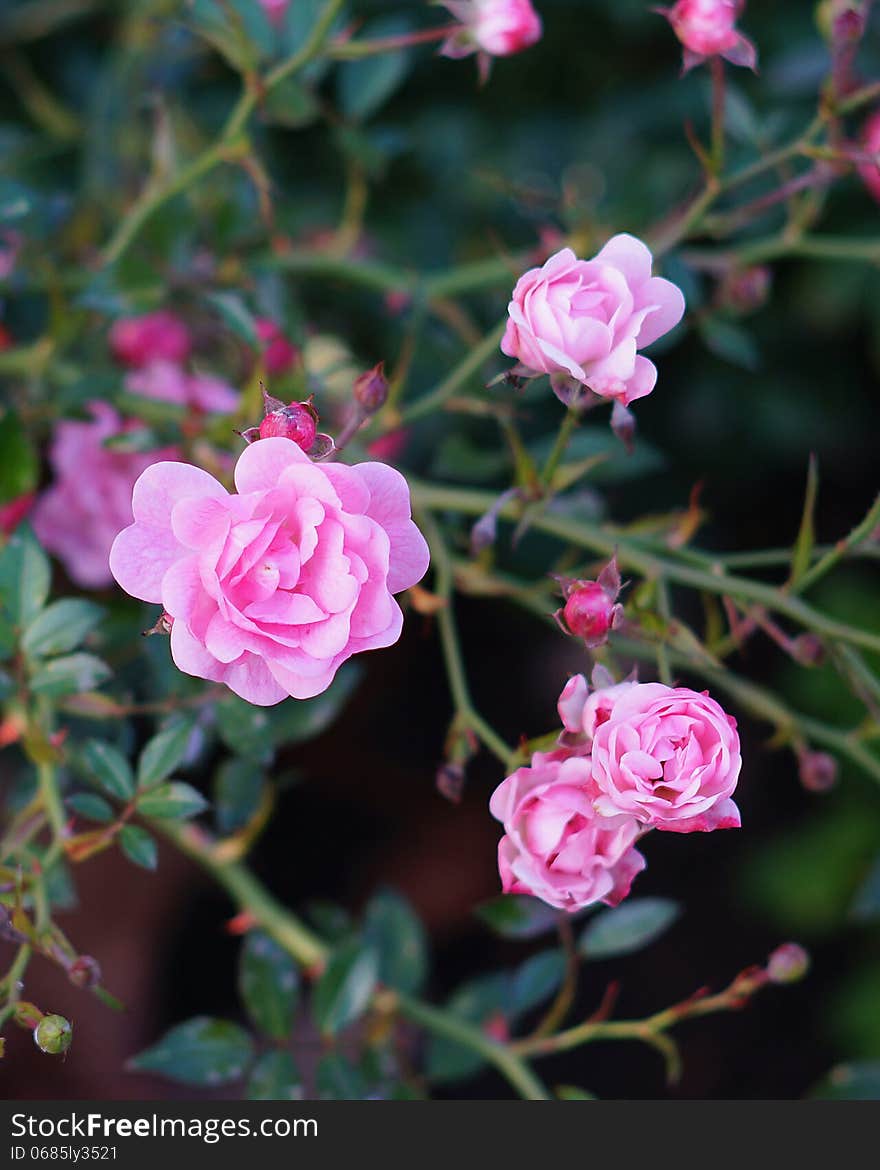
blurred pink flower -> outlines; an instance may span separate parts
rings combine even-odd
[[[258,0],[261,6],[273,24],[279,25],[283,22],[290,0]]]
[[[865,162],[858,167],[859,173],[865,185],[875,200],[880,201],[880,107],[867,118],[862,133],[862,148],[864,153],[876,155],[878,159],[874,162]]]
[[[558,908],[572,912],[597,902],[615,905],[628,895],[633,879],[645,866],[645,859],[633,846],[642,828],[631,815],[599,816],[594,809],[590,758],[559,751],[548,753],[535,753],[530,766],[520,768],[504,780],[491,797],[490,810],[506,831],[499,844],[498,863],[504,892],[530,894]]]
[[[125,380],[125,388],[129,393],[215,413],[232,413],[238,405],[239,396],[237,391],[218,378],[204,374],[191,374],[174,362],[167,360],[155,360],[149,364],[128,374]]]
[[[28,514],[32,508],[35,498],[35,492],[29,492],[8,501],[0,507],[0,531],[5,535],[11,534]]]
[[[189,358],[192,347],[192,339],[188,327],[170,311],[159,310],[142,316],[118,319],[110,329],[109,344],[114,357],[122,364],[136,368],[144,367],[153,362],[183,363]]]
[[[509,307],[509,321],[500,349],[533,372],[568,375],[600,396],[619,400],[624,406],[652,392],[658,374],[652,362],[636,353],[679,324],[686,307],[680,288],[663,278],[651,276],[652,256],[646,245],[629,234],[614,236],[591,261],[581,260],[567,247],[548,259],[542,267],[529,270],[517,281]]]
[[[238,494],[230,494],[207,472],[181,463],[154,463],[139,479],[132,494],[135,523],[117,536],[110,557],[112,572],[123,589],[135,597],[161,604],[172,619],[171,654],[183,672],[222,683],[251,703],[270,706],[287,697],[310,698],[328,688],[339,666],[354,653],[391,645],[400,637],[403,615],[392,595],[418,583],[428,567],[428,547],[411,519],[409,486],[398,472],[382,464],[314,464],[294,441],[267,437],[244,449],[234,470]]]
[[[38,498],[33,515],[33,526],[40,543],[62,561],[71,580],[85,588],[102,588],[113,581],[109,565],[110,550],[114,537],[132,520],[131,491],[138,477],[152,462],[180,457],[174,447],[145,452],[114,451],[103,444],[110,437],[137,430],[137,424],[124,423],[114,409],[104,402],[95,401],[88,404],[91,421],[64,420],[56,426],[50,450],[50,458],[55,482]]]
[[[300,351],[285,336],[280,327],[271,319],[261,318],[256,321],[257,333],[263,345],[263,355],[266,371],[271,376],[281,376],[300,362]]]
[[[492,57],[502,57],[515,54],[537,43],[542,36],[542,23],[530,0],[444,0],[443,4],[462,25],[456,28],[439,49],[440,54],[452,58],[461,58],[476,52]]]
[[[731,797],[737,783],[741,765],[740,746],[735,722],[709,695],[681,687],[672,688],[660,683],[635,683],[617,692],[604,720],[595,726],[592,739],[592,776],[596,789],[595,809],[603,815],[627,814],[654,828],[676,832],[706,831],[740,826],[740,814]],[[601,690],[591,698],[601,701]]]
[[[736,29],[735,25],[745,6],[745,0],[679,0],[670,8],[657,8],[657,12],[666,17],[684,48],[684,72],[688,71],[711,57],[719,55],[734,65],[756,69],[757,55],[754,44]]]

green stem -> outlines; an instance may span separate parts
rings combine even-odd
[[[555,441],[541,474],[542,482],[547,486],[551,485],[557,470],[565,454],[572,436],[579,423],[579,413],[570,407],[566,413],[559,428]]]
[[[432,391],[403,410],[394,421],[395,426],[413,421],[445,405],[481,368],[497,350],[506,326],[506,319],[488,333],[482,341],[470,351],[460,364]]]
[[[27,943],[20,947],[12,964],[1,982],[6,990],[6,1001],[0,1010],[0,1030],[4,1026],[8,1019],[14,1014],[15,1008],[20,998],[21,990],[20,986],[32,954],[32,948]]]
[[[805,591],[845,557],[861,544],[874,536],[880,524],[880,495],[878,495],[865,517],[845,538],[837,543],[803,574],[792,588],[799,593]]]

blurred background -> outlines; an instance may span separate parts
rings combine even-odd
[[[256,134],[270,169],[277,233],[303,246],[336,224],[351,167],[367,175],[370,193],[359,250],[363,256],[427,271],[535,246],[542,237],[585,225],[599,243],[616,229],[640,234],[696,189],[699,172],[682,124],[707,134],[708,73],[699,69],[680,80],[680,49],[667,24],[642,0],[538,0],[546,34],[537,49],[494,64],[490,83],[479,89],[474,66],[416,51],[376,109],[358,111],[342,69],[319,76],[262,121]],[[880,791],[848,766],[831,792],[805,792],[792,754],[767,747],[768,727],[744,718],[741,832],[656,838],[637,893],[679,899],[685,911],[672,930],[645,952],[589,967],[575,1015],[593,1011],[609,978],[621,980],[620,1016],[648,1014],[707,984],[718,987],[789,938],[809,948],[814,965],[803,984],[760,996],[745,1010],[683,1025],[683,1082],[669,1090],[656,1052],[638,1045],[592,1045],[543,1065],[548,1082],[580,1084],[602,1097],[800,1098],[838,1061],[880,1057],[880,928],[876,910],[853,911],[880,850]],[[641,443],[631,461],[616,453],[594,481],[596,511],[618,521],[682,506],[698,481],[708,515],[701,546],[735,551],[788,544],[798,529],[809,453],[820,469],[818,539],[834,541],[862,517],[877,489],[877,395],[880,382],[880,271],[866,264],[787,259],[774,264],[766,305],[747,317],[718,309],[712,285],[673,254],[663,271],[684,286],[695,319],[662,353],[659,389],[637,407]],[[531,945],[495,940],[472,914],[473,905],[497,894],[496,827],[486,806],[500,769],[486,754],[470,765],[461,804],[449,804],[434,787],[451,709],[439,648],[430,620],[411,614],[399,645],[366,658],[338,721],[317,739],[280,749],[269,768],[284,781],[271,824],[254,853],[255,869],[295,909],[333,901],[355,914],[381,886],[394,886],[413,904],[428,928],[434,961],[430,994],[441,1001],[465,979],[523,960]],[[236,96],[236,75],[192,33],[181,4],[93,3],[64,4],[5,1],[0,16],[0,205],[8,213],[23,191],[27,208],[12,225],[26,240],[24,270],[45,275],[44,288],[9,277],[0,301],[3,325],[21,343],[41,336],[53,319],[53,276],[83,262],[106,238],[142,179],[160,117],[170,117],[184,156],[217,131]],[[24,1098],[136,1098],[186,1095],[191,1091],[121,1069],[125,1061],[177,1021],[202,1013],[238,1017],[234,958],[240,942],[223,930],[230,905],[188,862],[163,847],[158,873],[149,876],[112,851],[79,868],[79,903],[61,921],[82,950],[100,958],[107,986],[129,1005],[120,1017],[80,995],[70,1013],[78,1038],[65,1062],[44,1058],[24,1033],[12,1037],[0,1067],[0,1094]],[[66,406],[114,387],[105,349],[108,318],[139,303],[134,288],[165,283],[172,301],[192,306],[191,274],[206,257],[236,266],[302,344],[344,346],[361,369],[398,351],[402,324],[379,292],[276,271],[249,258],[263,249],[253,184],[242,171],[224,167],[189,198],[170,202],[113,275],[85,276],[75,298],[83,376],[60,390]],[[463,598],[457,607],[475,703],[509,743],[552,729],[560,685],[585,662],[578,647],[510,606]],[[828,58],[811,5],[801,0],[749,4],[741,24],[760,49],[760,74],[732,70],[732,151],[747,160],[810,122]],[[410,430],[400,464],[423,475],[502,489],[510,482],[493,423],[432,418]],[[805,712],[848,725],[860,717],[855,702],[824,667],[803,671],[768,641],[753,641],[740,667]],[[814,593],[817,607],[880,631],[876,568],[852,564]],[[838,184],[828,201],[822,231],[880,235],[880,210],[855,176]],[[430,388],[453,366],[459,351],[442,322],[427,324],[413,366],[412,384]],[[475,328],[487,330],[504,312],[510,289],[502,284],[463,299]],[[537,438],[558,426],[557,403],[544,397],[526,400],[527,424]],[[506,1096],[507,1086],[488,1072],[440,1090],[452,1096]],[[34,964],[33,999],[72,999],[64,975]],[[402,12],[418,24],[432,23],[422,4],[355,4],[367,21]],[[880,76],[880,15],[877,11],[858,62],[866,80]],[[538,576],[547,551],[531,536],[519,552],[519,564]],[[72,121],[48,127],[38,108],[44,86]],[[102,599],[129,629],[132,611],[110,591]],[[168,648],[152,638],[146,657],[159,671]],[[299,1060],[307,1067],[318,1041],[304,1034]],[[754,231],[766,235],[777,222],[771,213]]]

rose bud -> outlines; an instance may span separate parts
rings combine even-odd
[[[55,1055],[63,1054],[69,1049],[72,1041],[72,1027],[69,1021],[60,1015],[44,1015],[34,1030],[34,1040],[37,1047],[44,1053]]]
[[[367,415],[375,414],[387,401],[389,386],[384,370],[384,362],[380,362],[370,370],[360,375],[354,383],[353,392],[356,401]]]
[[[767,966],[767,975],[770,981],[777,984],[785,984],[797,982],[803,978],[809,970],[810,960],[808,953],[799,945],[795,943],[787,943],[780,946],[770,955]]]
[[[283,375],[300,363],[300,351],[286,338],[278,325],[270,319],[262,318],[256,321],[256,332],[262,344],[263,358],[267,373],[274,377]]]
[[[113,356],[122,364],[139,369],[157,360],[177,364],[185,362],[189,358],[192,345],[190,333],[186,325],[173,314],[163,310],[139,316],[117,320],[110,331],[109,342]]]
[[[757,55],[754,45],[736,29],[735,24],[745,5],[745,0],[679,0],[672,7],[654,9],[668,20],[684,49],[683,71],[685,72],[711,58],[719,55],[732,64],[756,69]]]
[[[309,450],[315,442],[317,434],[318,415],[310,400],[305,402],[293,402],[286,406],[267,412],[258,429],[260,438],[279,437],[290,439],[305,451]]]
[[[83,955],[76,958],[70,965],[67,970],[68,977],[71,983],[82,989],[93,989],[101,983],[101,967],[96,959],[87,955]]]
[[[793,659],[799,664],[806,667],[821,665],[825,658],[825,649],[821,640],[817,635],[810,633],[805,633],[791,640],[789,647],[789,651]]]
[[[744,268],[733,268],[725,276],[718,287],[718,301],[721,306],[743,316],[752,313],[763,307],[767,300],[772,280],[771,270],[765,265],[757,265]]]
[[[617,627],[622,617],[622,607],[616,602],[622,585],[615,558],[612,559],[595,580],[565,580],[561,582],[565,605],[553,615],[564,632],[583,639],[587,648],[592,649],[604,644],[607,640],[609,631]]]
[[[800,781],[805,789],[811,792],[819,793],[828,791],[834,787],[837,781],[838,773],[838,764],[834,757],[827,753],[804,750],[798,755]]]
[[[462,25],[454,29],[439,51],[441,55],[455,59],[464,57],[475,52],[491,57],[503,57],[518,53],[536,44],[542,34],[542,23],[530,0],[443,0],[443,4]]]

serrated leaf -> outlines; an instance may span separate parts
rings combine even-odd
[[[314,990],[312,1004],[313,1017],[321,1032],[330,1035],[335,1034],[359,1017],[367,1007],[378,980],[378,956],[376,950],[357,939],[342,944],[332,955]]]
[[[299,974],[294,960],[273,938],[261,932],[251,932],[246,938],[240,955],[238,983],[243,1002],[254,1025],[268,1037],[281,1041],[287,1039],[292,1032],[299,998]]]
[[[43,657],[56,654],[64,654],[77,648],[86,636],[100,621],[104,612],[100,607],[84,599],[66,598],[49,605],[38,613],[25,629],[22,639],[22,648],[29,657]]]
[[[267,783],[266,775],[259,765],[247,759],[233,758],[224,762],[217,771],[214,782],[213,795],[214,816],[218,832],[224,836],[235,833],[249,824],[260,806],[264,789]]]
[[[126,825],[120,830],[119,837],[120,847],[127,858],[135,864],[152,871],[157,867],[158,859],[158,849],[155,841],[147,831],[138,826],[132,825]]]
[[[303,1089],[302,1080],[290,1052],[274,1050],[265,1053],[258,1059],[251,1072],[248,1082],[246,1098],[253,1101],[264,1100],[282,1101],[303,1099]]]
[[[54,698],[80,693],[94,689],[111,677],[112,672],[109,667],[102,659],[90,654],[79,652],[49,660],[33,673],[30,682],[30,688],[35,693]]]
[[[81,762],[89,782],[107,794],[120,800],[127,800],[134,794],[135,786],[133,773],[126,757],[114,746],[104,741],[93,739],[85,743],[80,754]]]
[[[49,593],[51,574],[49,561],[30,529],[23,525],[10,537],[0,551],[0,603],[14,625],[26,627],[45,604]]]
[[[402,897],[389,891],[379,894],[371,900],[365,911],[363,932],[365,940],[375,947],[379,961],[379,979],[382,984],[405,993],[415,993],[422,987],[427,975],[427,942],[424,927],[412,908]]]
[[[590,961],[633,953],[644,948],[661,936],[680,917],[681,909],[677,902],[661,898],[643,898],[631,900],[597,915],[587,926],[578,943],[579,952]]]
[[[66,803],[75,813],[90,820],[102,823],[107,823],[113,820],[115,814],[108,802],[96,794],[90,793],[77,793],[67,798]]]
[[[499,896],[477,906],[474,911],[475,915],[490,927],[495,933],[508,938],[533,938],[554,928],[559,920],[559,912],[538,899],[527,895],[513,894]]]
[[[240,1026],[228,1021],[206,1017],[196,1017],[171,1029],[157,1044],[134,1057],[128,1064],[131,1069],[159,1074],[174,1082],[201,1087],[214,1087],[231,1083],[243,1077],[254,1055],[252,1039]]]
[[[316,1076],[317,1098],[325,1100],[364,1100],[368,1092],[368,1085],[360,1070],[341,1054],[331,1052],[323,1056],[318,1065]]]
[[[192,733],[192,722],[184,720],[160,732],[151,738],[144,747],[139,757],[137,773],[137,784],[139,788],[151,788],[169,776],[179,765],[185,757]]]
[[[150,790],[138,798],[137,806],[139,812],[148,817],[179,820],[196,816],[208,807],[207,801],[197,790],[187,783],[175,781]]]

